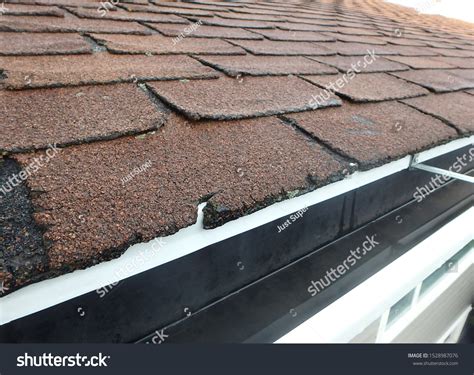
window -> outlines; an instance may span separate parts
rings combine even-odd
[[[414,289],[406,295],[391,307],[388,317],[387,323],[387,327],[388,327],[394,323],[394,322],[400,318],[400,316],[410,309],[413,299],[415,293],[415,289]]]

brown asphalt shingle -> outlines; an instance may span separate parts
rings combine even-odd
[[[232,44],[239,46],[256,55],[288,55],[286,56],[295,55],[333,55],[337,52],[331,49],[334,43],[321,43],[299,42],[283,42],[266,40],[260,41],[233,40]]]
[[[18,16],[2,16],[0,19],[0,31],[21,32],[85,32],[108,33],[143,34],[151,34],[150,30],[136,22],[117,21],[92,19],[78,19],[70,17],[61,18],[57,17]]]
[[[301,133],[273,118],[227,122],[208,122],[195,125],[173,114],[165,126],[154,134],[144,137],[127,137],[115,140],[66,148],[28,180],[29,189],[43,191],[32,200],[36,208],[41,207],[41,213],[34,214],[37,222],[47,228],[45,237],[52,242],[48,254],[51,268],[58,270],[81,268],[117,256],[134,243],[145,242],[161,235],[168,235],[194,223],[200,199],[213,194],[205,214],[206,226],[212,227],[254,211],[256,206],[263,207],[283,198],[308,191],[339,178],[344,167],[315,142],[309,142]],[[17,155],[23,167],[28,165],[37,154]],[[150,166],[128,182],[127,176],[142,165]]]
[[[298,114],[288,115],[299,126],[340,153],[358,161],[364,170],[447,141],[457,135],[456,131],[439,121],[401,103],[395,102],[384,102],[373,104],[343,104],[343,110],[332,108]]]
[[[92,53],[91,45],[82,37],[77,34],[47,33],[14,33],[0,32],[0,55],[27,55],[60,54],[71,54]]]
[[[436,59],[427,57],[415,57],[393,56],[387,56],[387,59],[401,63],[409,66],[414,69],[446,69],[455,68],[455,66],[445,62],[440,61]]]
[[[455,91],[470,88],[474,88],[474,70],[461,70],[457,69],[445,70],[430,70],[423,70],[400,72],[392,73],[395,75],[406,80],[420,85],[436,92],[444,92]]]
[[[127,53],[142,54],[146,53],[153,54],[221,54],[226,55],[245,54],[244,50],[231,44],[219,39],[187,37],[178,41],[171,37],[167,37],[160,35],[139,36],[135,35],[125,35],[93,34],[92,37],[105,45],[109,51],[116,53]]]
[[[159,97],[174,108],[183,113],[189,118],[197,120],[202,119],[214,119],[223,120],[256,117],[308,110],[312,108],[310,102],[313,95],[319,95],[322,90],[297,77],[290,76],[286,77],[249,77],[241,79],[227,78],[220,78],[216,80],[204,81],[200,80],[151,83],[148,84]],[[340,100],[332,95],[319,105],[322,107],[329,106],[336,106],[341,104]],[[216,97],[215,93],[220,93]]]
[[[217,17],[211,18],[203,18],[199,20],[205,25],[217,26],[232,27],[252,29],[270,29],[275,27],[273,23],[262,21],[241,20],[235,19],[228,19]],[[194,21],[198,21],[195,18]]]
[[[201,56],[197,58],[206,64],[224,72],[228,75],[235,76],[242,74],[258,76],[271,75],[308,74],[335,74],[338,72],[336,69],[301,56],[258,56],[247,55],[243,56]]]
[[[314,83],[322,87],[337,93],[341,96],[356,102],[372,102],[407,98],[425,95],[429,94],[429,91],[421,87],[402,80],[384,73],[372,73],[370,74],[358,74],[352,77],[343,75],[335,76],[330,76],[326,75],[320,76],[306,76],[305,78]]]
[[[15,4],[8,1],[2,3],[4,4],[4,8],[1,8],[0,9],[4,9],[3,15],[20,15],[43,16],[50,16],[63,17],[64,15],[61,9],[53,6],[39,6],[27,4]],[[1,7],[1,2],[0,6]]]
[[[405,100],[403,102],[423,112],[434,116],[446,122],[455,127],[464,133],[474,133],[474,97],[465,93],[459,92],[444,94],[422,98],[417,98]]]
[[[301,31],[279,30],[259,30],[255,32],[264,36],[269,40],[278,41],[284,41],[307,42],[332,42],[336,40],[334,38],[320,33],[309,31]]]
[[[335,67],[344,73],[354,69],[358,73],[387,72],[391,72],[407,70],[410,69],[405,65],[391,61],[385,58],[367,53],[364,57],[356,56],[326,56],[310,57],[312,59]]]
[[[119,82],[129,82],[141,80],[208,78],[214,78],[219,75],[212,69],[203,65],[190,57],[184,56],[156,56],[112,55],[104,53],[97,53],[92,55],[60,56],[14,57],[0,57],[0,69],[4,71],[8,78],[2,81],[7,88],[16,89],[39,87],[52,87]]]
[[[177,25],[157,23],[149,24],[149,26],[168,37],[177,37],[181,35],[193,37],[212,38],[242,39],[255,40],[264,39],[261,35],[245,30],[237,28],[214,26],[199,25],[198,23],[193,23],[195,24],[185,26],[181,25]]]
[[[189,22],[187,20],[181,17],[174,15],[157,14],[157,13],[128,12],[123,10],[104,12],[98,12],[97,9],[71,8],[67,8],[70,12],[82,18],[102,19],[115,20],[132,21],[155,22],[161,22],[181,24],[186,24]]]
[[[0,116],[3,120],[0,132],[0,151],[16,152],[47,148],[49,144],[57,144],[61,146],[95,140],[110,139],[125,135],[156,129],[164,123],[166,117],[148,97],[149,96],[133,84],[121,84],[117,85],[85,86],[77,88],[67,88],[13,91],[0,91]],[[16,137],[9,137],[12,133]]]

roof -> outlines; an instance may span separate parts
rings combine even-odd
[[[425,16],[407,8],[374,0],[267,2],[160,2],[153,0],[121,0],[118,5],[92,0],[8,0],[0,12],[0,151],[4,154],[0,166],[0,280],[9,292],[27,284],[89,266],[121,255],[130,245],[171,234],[196,222],[199,203],[207,202],[204,212],[204,227],[213,228],[284,199],[291,198],[344,178],[350,171],[365,170],[474,133],[474,25],[435,16]]]

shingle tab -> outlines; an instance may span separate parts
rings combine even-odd
[[[296,43],[292,42],[274,41],[265,40],[261,41],[254,41],[236,40],[231,43],[238,46],[239,46],[256,55],[280,55],[284,56],[299,55],[335,55],[335,51],[331,49],[332,43],[320,43],[300,42]]]
[[[109,33],[144,34],[151,34],[150,30],[140,24],[133,22],[105,20],[87,19],[78,19],[70,17],[61,18],[57,17],[16,16],[2,16],[0,19],[0,31],[21,32],[86,32]]]
[[[96,9],[72,8],[66,8],[72,13],[82,18],[104,19],[113,20],[131,21],[154,22],[160,22],[182,24],[186,24],[190,22],[177,15],[139,12],[129,12],[121,10],[115,11],[101,12]]]
[[[474,70],[467,70],[452,69],[450,70],[422,70],[402,72],[392,73],[396,76],[430,89],[436,92],[444,92],[455,91],[470,88],[474,88]]]
[[[37,222],[47,228],[45,236],[52,243],[48,253],[52,270],[82,268],[117,256],[134,243],[147,242],[156,237],[172,234],[196,221],[198,203],[204,197],[211,195],[205,215],[205,226],[213,227],[254,211],[256,205],[261,208],[281,199],[308,191],[342,177],[343,164],[337,161],[315,142],[309,142],[303,135],[274,118],[219,123],[211,122],[201,123],[197,126],[173,115],[160,130],[143,138],[127,137],[121,139],[66,148],[30,178],[29,184],[33,190],[42,190],[42,194],[33,198],[34,205],[43,209],[35,217]],[[143,172],[136,174],[132,182],[123,182],[128,175],[143,165],[147,165]],[[28,165],[36,155],[17,155],[22,165]]]
[[[43,16],[51,16],[62,17],[64,16],[63,12],[59,8],[52,6],[40,6],[25,4],[15,4],[7,1],[7,4],[3,3],[5,5],[2,9],[4,10],[0,13],[3,15],[16,15],[16,16],[20,15]]]
[[[333,149],[358,161],[363,169],[368,169],[373,167],[444,142],[456,136],[456,131],[435,118],[423,114],[416,110],[398,102],[384,102],[371,104],[343,104],[344,111],[333,108],[298,114],[288,116],[300,126],[317,138],[329,145]]]
[[[225,72],[227,75],[234,76],[241,74],[252,75],[256,76],[271,75],[308,74],[335,74],[338,72],[336,69],[301,56],[260,56],[247,55],[243,56],[206,56],[198,57],[199,60],[215,68]]]
[[[399,63],[391,61],[379,56],[374,56],[368,53],[364,57],[358,56],[331,56],[311,57],[311,59],[333,66],[340,70],[342,72],[347,72],[351,70],[362,73],[383,72],[390,72],[408,70],[408,67]]]
[[[245,54],[244,50],[229,43],[223,40],[217,39],[195,38],[186,38],[178,40],[172,38],[159,35],[142,36],[128,35],[107,35],[93,34],[92,37],[101,43],[105,44],[108,50],[115,53],[154,54],[221,54],[226,55]]]
[[[85,86],[77,88],[66,88],[17,91],[0,91],[0,116],[2,123],[0,130],[0,152],[5,151],[14,152],[45,148],[50,144],[66,145],[80,143],[93,140],[110,139],[125,135],[156,129],[164,123],[166,117],[152,102],[143,91],[133,84],[120,84],[116,85]]]
[[[260,34],[271,40],[278,41],[286,41],[309,42],[331,42],[336,40],[333,37],[325,35],[324,34],[310,31],[301,31],[279,30],[260,30],[258,31],[254,31]]]
[[[369,74],[356,74],[353,78],[341,75],[337,76],[306,76],[305,78],[318,85],[337,93],[342,96],[356,102],[371,102],[400,99],[425,95],[429,94],[429,91],[419,86],[407,82],[384,73],[371,73]]]
[[[31,55],[54,54],[72,54],[91,53],[93,48],[80,35],[76,34],[46,33],[10,33],[0,32],[0,55]]]
[[[214,78],[218,76],[214,70],[201,64],[192,58],[185,56],[148,56],[114,55],[103,53],[98,53],[91,55],[63,56],[10,57],[0,57],[0,68],[5,71],[7,78],[3,81],[5,86],[12,89],[43,87],[51,87],[118,82],[129,82],[141,80],[200,78]]]
[[[474,132],[474,97],[462,92],[458,92],[425,97],[427,98],[417,98],[405,100],[403,102],[423,112],[434,116],[445,121],[458,129],[462,133]]]
[[[430,57],[415,57],[393,56],[387,56],[387,59],[394,61],[399,62],[408,66],[414,69],[448,69],[456,67],[448,63],[437,60]]]
[[[196,26],[188,25],[187,27],[180,25],[153,23],[148,26],[167,36],[176,37],[180,35],[186,35],[195,38],[199,37],[206,38],[215,38],[238,39],[258,40],[263,38],[262,36],[246,30],[235,28],[194,24]]]
[[[322,90],[296,77],[291,76],[287,77],[254,77],[242,79],[222,78],[210,81],[185,81],[150,83],[149,85],[159,97],[174,108],[183,113],[189,118],[197,120],[202,119],[218,119],[223,120],[263,116],[308,110],[312,108],[311,101],[313,95],[319,95]],[[320,103],[320,107],[334,106],[341,105],[341,101],[331,94],[328,99]]]

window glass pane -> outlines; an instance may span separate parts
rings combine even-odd
[[[427,292],[447,273],[457,272],[458,262],[465,256],[473,249],[474,241],[471,241],[470,243],[457,253],[429,276],[423,281],[420,292],[420,298]]]
[[[415,291],[415,289],[414,289],[406,295],[395,304],[391,307],[389,314],[387,324],[387,328],[391,325],[397,320],[407,311],[408,311],[411,306],[413,298]]]

